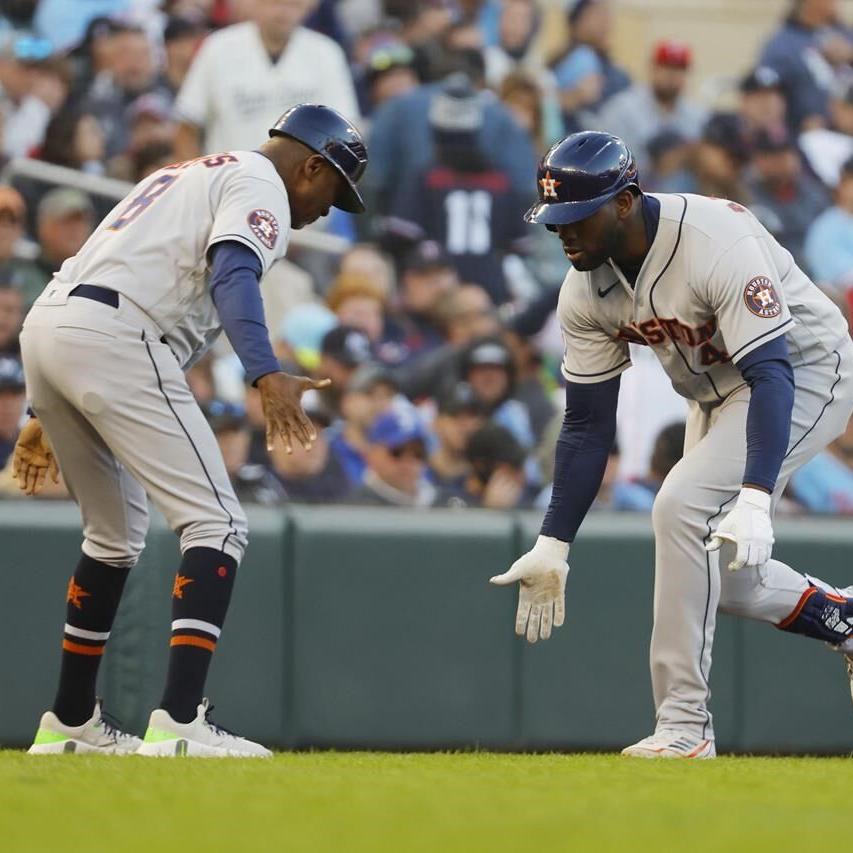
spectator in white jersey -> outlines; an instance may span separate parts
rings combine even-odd
[[[180,122],[176,140],[177,159],[189,159],[202,153],[252,148],[276,115],[299,102],[322,103],[334,108],[351,120],[359,116],[352,79],[343,50],[332,39],[300,26],[314,4],[312,0],[255,0],[249,20],[225,28],[207,38],[196,56],[182,85],[175,104],[176,116]]]

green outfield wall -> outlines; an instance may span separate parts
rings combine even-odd
[[[247,735],[278,747],[388,748],[615,749],[648,734],[655,725],[647,665],[653,582],[653,543],[647,516],[590,516],[572,550],[565,625],[549,642],[530,647],[512,635],[516,590],[492,588],[487,581],[532,544],[538,530],[539,516],[472,511],[393,511],[332,507],[250,511],[250,547],[240,571],[229,618],[212,667],[209,689],[219,720]],[[853,751],[853,708],[842,661],[820,645],[761,625],[720,618],[711,683],[719,749],[732,751],[846,753]],[[0,746],[25,746],[53,694],[58,668],[66,585],[80,546],[77,508],[59,503],[1,502],[0,545],[4,615],[0,623]],[[100,689],[108,708],[130,728],[142,732],[148,712],[159,700],[168,652],[169,597],[179,555],[175,536],[155,517],[143,557],[131,576],[103,665]],[[843,585],[853,582],[853,523],[810,519],[779,521],[775,554],[798,568]]]

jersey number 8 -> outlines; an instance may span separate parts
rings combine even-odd
[[[164,174],[159,176],[138,195],[130,201],[120,216],[108,226],[109,230],[116,231],[120,230],[133,221],[157,198],[171,186],[178,178],[180,174]]]

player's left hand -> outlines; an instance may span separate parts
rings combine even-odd
[[[288,453],[292,453],[293,440],[297,439],[306,450],[310,450],[317,436],[314,426],[303,410],[301,403],[302,394],[309,389],[319,390],[330,385],[332,380],[327,379],[317,380],[306,377],[294,376],[281,372],[274,372],[261,377],[257,382],[266,423],[266,437],[267,449],[271,450],[276,437],[280,436]]]
[[[36,495],[41,491],[48,473],[55,484],[59,482],[59,469],[46,435],[38,418],[31,417],[20,431],[13,453],[12,464],[12,475],[18,482],[19,488],[29,495]]]
[[[761,490],[744,486],[741,491],[735,506],[722,521],[706,546],[708,552],[719,550],[725,540],[734,543],[737,549],[735,559],[728,564],[728,569],[734,571],[747,567],[757,567],[770,560],[774,538],[770,516],[771,495]]]

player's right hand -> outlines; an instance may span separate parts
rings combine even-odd
[[[497,585],[506,585],[519,581],[519,596],[515,627],[515,633],[519,636],[526,635],[528,642],[535,643],[540,637],[544,640],[550,638],[552,626],[559,627],[563,625],[565,616],[565,586],[569,567],[567,563],[569,544],[554,538],[540,535],[532,549],[514,562],[506,573],[491,578],[490,582]]]
[[[261,400],[266,423],[266,442],[268,450],[272,450],[275,438],[280,436],[288,453],[292,453],[294,439],[298,441],[306,450],[310,450],[317,437],[316,430],[302,408],[301,401],[302,394],[309,389],[319,390],[330,385],[332,380],[327,379],[317,380],[306,377],[294,376],[281,372],[274,372],[263,376],[256,383],[261,395]]]
[[[49,474],[54,483],[59,483],[59,468],[39,419],[32,416],[21,429],[13,452],[12,463],[12,475],[18,482],[19,488],[29,495],[37,495],[44,485],[46,475]]]

